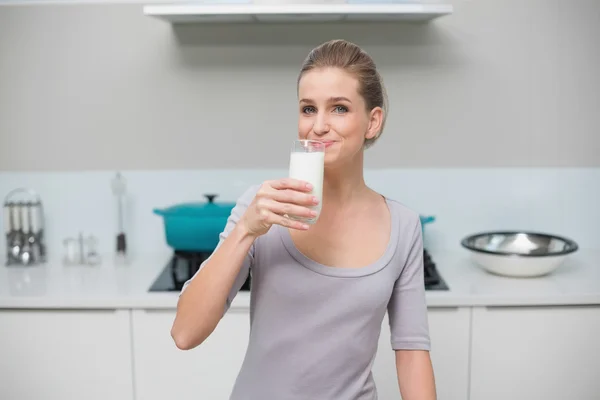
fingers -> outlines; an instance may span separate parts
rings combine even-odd
[[[309,225],[300,221],[296,221],[275,213],[266,208],[262,208],[260,212],[260,216],[263,223],[270,225],[277,224],[289,228],[301,230],[305,230],[309,229]]]
[[[306,207],[288,203],[284,203],[276,201],[272,199],[268,199],[259,199],[258,203],[259,209],[267,209],[272,212],[281,216],[290,215],[300,217],[313,218],[317,216],[317,212]]]
[[[278,190],[289,189],[305,192],[310,192],[313,188],[311,184],[307,182],[291,178],[284,178],[276,180],[266,182],[273,188]]]
[[[301,230],[307,230],[309,229],[309,225],[300,221],[296,221],[283,216],[278,215],[274,214],[275,216],[276,223],[285,227]]]
[[[287,190],[275,190],[267,197],[281,203],[286,203],[298,205],[307,207],[314,206],[318,204],[318,199],[311,194],[307,194],[298,192],[293,190],[285,189]]]
[[[275,224],[294,229],[305,230],[309,229],[309,225],[301,221],[298,221],[288,218],[287,215],[307,218],[313,218],[317,216],[317,213],[309,208],[316,205],[320,202],[316,197],[309,193],[313,188],[309,183],[291,178],[285,178],[264,182],[260,188],[256,195],[255,202],[259,217],[262,223],[266,226]]]
[[[298,187],[302,188],[304,184],[299,184],[300,181],[296,181],[292,180],[289,182],[285,179],[281,180],[275,181],[270,181],[263,184],[257,194],[257,198],[266,198],[274,200],[281,203],[288,203],[306,206],[313,206],[318,204],[318,199],[310,193],[306,193],[306,188],[302,189],[302,191],[292,188],[286,188],[290,186]],[[282,189],[277,189],[278,187]]]

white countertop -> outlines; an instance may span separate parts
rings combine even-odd
[[[147,255],[139,258],[127,266],[116,266],[106,261],[100,266],[64,266],[59,262],[30,267],[0,267],[0,309],[48,308],[113,309],[117,308],[134,309],[144,308],[161,309],[175,309],[179,293],[160,293],[148,292],[149,287],[167,264],[164,254],[160,256]],[[468,254],[460,249],[453,252],[430,252],[440,273],[450,287],[449,291],[427,291],[427,302],[430,307],[538,305],[600,304],[600,251],[581,250],[574,254],[554,273],[545,277],[520,279],[495,276],[481,270],[470,261]],[[240,292],[232,304],[232,309],[246,309],[249,305],[249,293]]]

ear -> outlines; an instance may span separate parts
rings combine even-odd
[[[376,107],[369,113],[369,123],[367,131],[365,135],[365,139],[372,139],[378,136],[382,126],[383,120],[383,109],[380,107]]]

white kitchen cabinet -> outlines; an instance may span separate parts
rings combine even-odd
[[[130,324],[129,311],[105,310],[0,310],[0,399],[37,400],[55,400],[74,399],[97,400],[133,400]]]
[[[468,393],[469,371],[470,314],[470,308],[444,307],[428,308],[431,344],[431,357],[435,375],[438,400],[444,400],[467,399]],[[391,349],[389,324],[386,316],[382,328],[377,356],[373,366],[373,374],[378,388],[379,398],[387,400],[400,399],[395,362],[395,352]]]
[[[474,308],[473,313],[471,386],[470,400],[529,400],[533,399],[556,400],[572,399],[583,400],[597,400],[600,395],[600,306],[515,307],[503,307]]]
[[[241,311],[230,309],[221,320],[212,334],[199,346],[191,350],[184,351],[177,348],[169,334],[175,315],[175,310],[133,310],[134,371],[136,399],[153,400],[175,399],[179,400],[218,399],[228,399],[246,352],[249,333],[249,314],[247,310]]]

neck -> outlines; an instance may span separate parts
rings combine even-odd
[[[334,204],[338,207],[346,203],[350,200],[365,193],[368,189],[364,181],[363,168],[363,156],[362,152],[356,156],[360,158],[339,166],[331,166],[326,169],[324,175],[323,195],[324,203]]]

